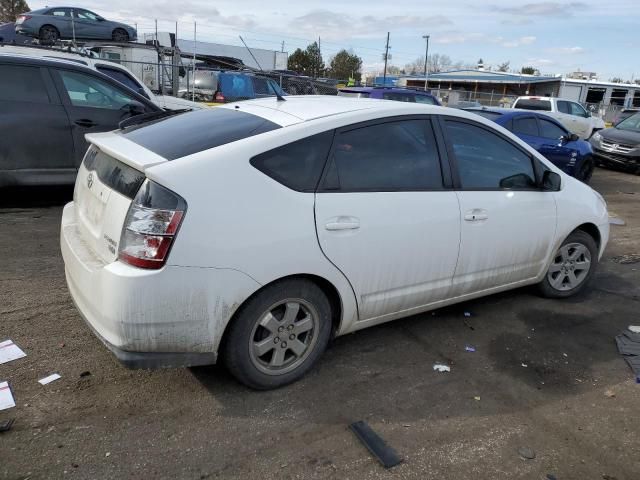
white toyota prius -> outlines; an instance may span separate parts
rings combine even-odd
[[[316,363],[332,337],[443,306],[535,283],[545,297],[567,298],[583,289],[594,273],[609,237],[608,213],[603,198],[590,187],[566,175],[508,131],[473,113],[433,106],[387,101],[312,96],[249,101],[121,128],[116,132],[88,135],[91,146],[78,173],[73,202],[66,205],[62,216],[61,245],[69,291],[80,313],[103,343],[127,366],[144,368],[212,364],[220,358],[238,380],[258,390],[278,387],[298,379]]]

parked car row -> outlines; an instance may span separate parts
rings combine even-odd
[[[110,133],[88,136],[91,146],[78,172],[74,201],[63,209],[61,244],[68,287],[77,308],[99,338],[126,366],[143,368],[211,364],[220,358],[238,380],[258,390],[278,387],[299,379],[319,360],[331,337],[446,305],[521,286],[536,284],[545,297],[564,298],[580,292],[592,277],[609,237],[608,216],[604,199],[591,188],[565,174],[519,138],[478,114],[424,104],[319,96],[302,96],[232,103]]]
[[[605,129],[594,134],[590,141],[595,153],[596,162],[600,165],[604,165],[618,167],[636,174],[640,176],[640,113],[637,113],[619,122],[612,128]]]

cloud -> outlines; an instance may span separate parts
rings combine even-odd
[[[450,19],[442,15],[426,16],[402,15],[379,17],[368,15],[358,17],[327,10],[315,10],[295,18],[290,22],[289,26],[297,31],[314,36],[320,35],[329,39],[344,39],[346,34],[350,37],[381,37],[388,31],[400,30],[403,34],[409,31],[415,31],[422,32],[426,29],[432,29],[453,24]]]
[[[583,47],[575,46],[573,47],[557,47],[546,49],[546,51],[551,53],[571,55],[585,53],[585,49]]]
[[[515,40],[504,41],[499,44],[504,47],[511,48],[518,47],[524,45],[530,45],[536,41],[536,36],[525,36]]]
[[[474,32],[469,32],[449,31],[437,36],[434,43],[443,44],[483,43],[498,45],[507,48],[513,48],[531,44],[535,42],[537,38],[534,36],[525,36],[515,39],[506,39],[501,36],[497,36]]]
[[[571,15],[575,10],[587,8],[589,7],[583,2],[571,2],[567,3],[553,2],[539,2],[535,3],[529,3],[519,6],[509,7],[493,5],[489,6],[489,9],[495,12],[511,15],[520,16],[536,16],[561,15]]]

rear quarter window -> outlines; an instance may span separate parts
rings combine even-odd
[[[253,157],[250,162],[257,169],[282,184],[294,190],[304,192],[311,192],[315,191],[330,149],[333,137],[333,131],[329,131],[293,142]]]

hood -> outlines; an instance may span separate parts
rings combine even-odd
[[[640,144],[640,132],[636,132],[627,130],[623,130],[615,128],[610,128],[599,131],[600,134],[605,140],[617,143],[620,143],[628,145],[635,145]]]

